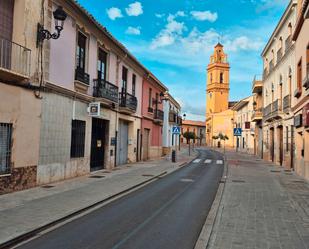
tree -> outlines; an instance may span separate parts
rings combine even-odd
[[[196,139],[196,134],[193,132],[188,131],[183,134],[184,139],[185,137],[187,141],[187,144],[189,144],[189,156],[190,154],[190,140]]]

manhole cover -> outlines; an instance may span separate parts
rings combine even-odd
[[[50,188],[53,188],[55,186],[49,185],[45,185],[40,187],[48,189]]]
[[[232,180],[232,182],[237,183],[245,183],[245,181],[243,180]]]
[[[276,173],[280,173],[282,171],[278,170],[272,170],[269,172]]]
[[[179,181],[184,182],[194,182],[194,180],[190,179],[182,179]]]
[[[94,178],[99,179],[100,178],[104,178],[104,176],[98,175],[92,175],[94,176],[89,176],[89,178]]]

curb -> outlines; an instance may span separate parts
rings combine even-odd
[[[225,154],[221,153],[224,157],[225,164],[224,165],[224,170],[222,178],[219,184],[219,186],[214,200],[205,222],[203,226],[197,241],[195,245],[194,249],[205,249],[208,247],[213,231],[217,218],[219,211],[219,209],[222,199],[226,183],[227,176],[228,172],[228,168],[227,159]]]
[[[122,195],[135,189],[141,186],[154,180],[159,179],[163,176],[167,175],[168,173],[169,172],[165,171],[164,172],[152,177],[129,188],[112,195],[100,201],[94,203],[89,206],[82,208],[81,209],[63,217],[44,225],[33,230],[25,233],[14,238],[1,244],[0,245],[0,249],[7,249],[17,245],[18,244],[37,235],[37,234],[54,226],[67,220],[75,217],[79,215],[84,212],[85,212],[110,200],[118,196]]]

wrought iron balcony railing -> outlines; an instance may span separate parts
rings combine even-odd
[[[263,111],[263,116],[266,117],[267,117],[271,114],[272,110],[272,104],[270,104],[266,106]]]
[[[156,119],[162,121],[164,120],[164,112],[161,110],[157,109],[156,111],[155,109],[155,114],[154,119]]]
[[[26,77],[30,76],[31,54],[31,50],[18,44],[4,38],[0,37],[0,68],[22,75]]]
[[[120,107],[128,108],[129,109],[133,111],[136,111],[137,109],[137,104],[138,102],[136,97],[130,94],[123,91],[120,94],[119,92],[120,98]]]
[[[280,48],[277,52],[277,63],[282,59],[283,53],[282,48]]]
[[[118,87],[107,81],[102,79],[96,79],[94,80],[93,81],[94,84],[93,89],[93,95],[94,97],[103,98],[110,100],[116,103],[118,103]]]
[[[291,107],[291,95],[286,95],[283,99],[283,111],[287,112],[286,111]]]
[[[286,54],[289,50],[292,44],[292,38],[290,34],[285,41],[285,52]]]
[[[75,80],[79,81],[87,85],[89,85],[90,81],[90,77],[89,74],[85,73],[84,69],[80,68],[76,68],[75,71]]]

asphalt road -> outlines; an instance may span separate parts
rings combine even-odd
[[[120,248],[127,249],[193,249],[195,244],[210,209],[223,173],[223,156],[216,152],[201,150],[199,158],[188,165],[173,173],[98,209],[82,217],[70,222],[19,247],[25,249],[96,249],[116,249]]]

